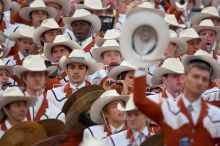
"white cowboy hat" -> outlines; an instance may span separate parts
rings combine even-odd
[[[198,33],[203,30],[212,30],[216,32],[216,37],[218,41],[220,38],[220,26],[214,26],[214,24],[212,20],[210,19],[206,19],[202,21],[201,21],[199,25],[196,25],[192,27],[198,32],[196,33]]]
[[[31,19],[31,15],[30,14],[34,11],[39,11],[37,10],[46,11],[48,13],[48,17],[51,18],[55,18],[56,16],[56,10],[54,8],[50,7],[46,7],[45,2],[44,4],[43,0],[36,0],[32,2],[29,7],[26,7],[22,8],[20,12],[19,13],[21,17],[22,18],[26,20],[30,20]]]
[[[100,140],[93,138],[91,138],[87,140],[82,142],[79,146],[111,146],[111,144],[107,141],[109,140],[102,139],[104,140]]]
[[[166,16],[165,15],[165,13],[159,9],[156,9],[154,4],[151,2],[144,2],[140,4],[136,7],[131,9],[127,12],[126,17],[128,17],[135,13],[142,11],[147,11],[155,13],[162,17]]]
[[[3,4],[4,11],[9,11],[10,10],[12,1],[10,0],[2,0]]]
[[[134,13],[129,17],[128,17],[124,26],[123,27],[121,34],[120,41],[120,51],[124,59],[131,63],[132,64],[140,68],[145,68],[155,63],[159,60],[163,58],[163,54],[164,54],[167,48],[169,40],[169,33],[167,24],[164,21],[159,15],[151,11],[145,10]]]
[[[121,66],[117,66],[112,69],[109,73],[109,75],[108,73],[109,77],[115,80],[118,80],[118,76],[122,73],[126,71],[130,71],[135,70],[138,68],[136,67],[124,60],[120,65]]]
[[[170,32],[170,36],[169,41],[171,43],[175,43],[177,46],[177,48],[175,52],[176,52],[176,54],[180,55],[184,54],[187,50],[188,46],[186,42],[183,40],[179,38],[178,37],[176,32],[172,30],[168,31]]]
[[[183,74],[184,72],[184,67],[182,63],[179,58],[169,58],[165,60],[161,67],[156,68],[153,74],[152,79],[151,81],[153,85],[160,85],[161,83],[162,77],[167,74]]]
[[[57,71],[55,70],[58,68],[54,66],[46,67],[43,57],[39,55],[30,55],[26,57],[23,61],[23,62],[22,66],[19,65],[14,67],[14,74],[19,77],[21,77],[22,74],[27,71],[35,72],[38,71],[45,71],[49,73],[50,76],[53,72]]]
[[[71,7],[70,0],[43,0],[45,4],[50,3],[55,3],[61,6],[62,8],[62,15],[64,16],[69,14],[71,10]]]
[[[175,15],[171,14],[166,14],[164,18],[164,19],[168,25],[174,26],[180,28],[185,28],[186,26],[187,25],[181,24],[179,24],[177,20]]]
[[[45,43],[44,46],[44,54],[46,58],[53,62],[54,62],[51,52],[53,47],[60,45],[62,46],[66,46],[71,49],[73,50],[76,49],[81,49],[80,45],[76,42],[72,40],[71,40],[65,36],[63,35],[57,35],[53,42],[54,43]]]
[[[218,18],[220,19],[220,17],[218,11],[216,7],[207,7],[205,8],[201,11],[201,12],[194,15],[191,19],[191,24],[194,25],[198,25],[201,21],[205,19],[209,19],[213,17]]]
[[[113,40],[111,39],[115,40],[119,40],[120,36],[120,30],[116,29],[109,29],[109,31],[108,29],[104,35],[104,38],[102,38],[98,36],[96,38],[96,42],[97,46],[100,46],[98,47],[102,46],[103,42],[104,44],[104,41],[108,40]]]
[[[29,107],[30,106],[31,106],[35,104],[36,100],[36,98],[29,96],[25,96],[23,92],[18,88],[20,87],[7,87],[3,92],[3,93],[0,97],[0,109],[1,109],[8,104],[13,102],[20,101],[26,101]]]
[[[7,70],[10,75],[13,75],[13,66],[9,65],[5,65],[5,62],[4,64],[3,60],[0,59],[0,70],[3,70],[1,69],[6,70]]]
[[[100,10],[104,10],[110,8],[108,7],[103,7],[102,1],[100,0],[85,0],[84,3],[85,4],[78,4],[76,5],[76,9],[87,9]]]
[[[33,40],[35,43],[40,45],[41,43],[41,37],[43,33],[49,30],[58,29],[62,30],[60,31],[64,33],[65,31],[65,27],[59,27],[59,26],[56,21],[52,18],[44,20],[43,20],[40,26],[36,28],[36,29],[33,36]]]
[[[98,62],[102,62],[102,53],[104,53],[106,51],[116,51],[120,52],[119,43],[115,40],[107,40],[103,43],[102,47],[100,47],[93,49],[92,54],[93,58]]]
[[[135,107],[134,98],[132,94],[129,96],[129,98],[124,108],[120,103],[117,105],[117,109],[120,111],[124,111],[124,112],[128,111],[137,110],[137,109],[136,105]]]
[[[17,41],[17,39],[24,38],[29,39],[33,39],[33,37],[35,29],[34,27],[24,26],[19,27],[15,32],[13,32],[9,37],[9,39],[12,41]]]
[[[91,75],[96,72],[98,68],[97,63],[94,59],[89,58],[86,53],[86,52],[82,51],[84,50],[78,49],[74,49],[76,50],[73,50],[70,54],[68,58],[65,57],[67,56],[62,56],[59,62],[62,62],[60,63],[59,63],[61,68],[64,70],[67,70],[67,68],[66,68],[69,63],[80,63],[84,64],[88,66],[88,75]]]
[[[90,109],[90,116],[92,121],[97,124],[104,124],[104,120],[102,115],[102,111],[105,106],[110,103],[114,101],[120,100],[125,102],[126,103],[129,97],[128,95],[122,95],[118,94],[116,90],[109,90],[105,92],[92,104],[92,105]]]
[[[211,75],[211,79],[214,79],[219,77],[220,73],[220,69],[219,65],[215,59],[213,59],[211,55],[207,52],[202,50],[198,50],[194,55],[184,55],[182,58],[182,63],[183,63],[185,68],[187,68],[190,63],[194,60],[200,60],[205,62],[209,64],[211,68],[212,72]]]
[[[92,27],[92,28],[91,32],[94,33],[98,32],[101,28],[101,21],[98,16],[95,15],[90,13],[90,12],[84,9],[77,9],[73,15],[72,17],[65,17],[63,20],[65,25],[67,25],[68,29],[71,30],[72,30],[72,26],[71,25],[73,22],[81,20],[86,21],[91,23]]]
[[[179,34],[179,38],[185,41],[185,42],[195,39],[199,39],[200,40],[204,37],[199,36],[197,32],[196,33],[195,29],[191,28],[189,28],[182,30]]]

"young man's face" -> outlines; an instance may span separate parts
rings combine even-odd
[[[199,32],[200,37],[201,36],[204,36],[204,40],[203,38],[202,41],[200,43],[200,47],[202,50],[210,52],[210,51],[214,45],[216,41],[216,32],[212,30],[203,30]]]
[[[132,129],[137,131],[142,130],[145,126],[146,128],[147,120],[148,120],[146,116],[138,110],[133,110],[131,111],[127,111],[126,113],[127,117],[127,121],[128,127]]]
[[[84,82],[86,78],[88,70],[88,68],[85,64],[79,63],[69,63],[67,66],[67,74],[71,83],[73,84],[77,84],[78,85]]]
[[[71,24],[72,28],[72,30],[75,36],[79,41],[83,41],[85,40],[90,36],[91,32],[91,24],[89,22],[80,20],[78,21],[76,21]]]
[[[35,51],[35,45],[32,39],[31,39],[21,38],[23,39],[18,39],[17,42],[18,47],[20,52],[24,55],[29,55],[34,53]]]
[[[34,26],[36,28],[41,25],[41,22],[46,19],[48,18],[48,13],[46,11],[36,10],[37,11],[33,11],[31,14],[31,18],[32,26]]]
[[[168,48],[166,50],[165,54],[166,58],[171,58],[176,56],[175,51],[176,53],[177,47],[178,46],[174,43],[169,43]]]
[[[53,47],[51,52],[52,56],[54,62],[59,62],[60,58],[63,56],[64,56],[68,57],[70,53],[66,48],[65,46],[56,46],[54,47]]]
[[[27,113],[28,107],[26,102],[24,101],[17,101],[19,102],[14,102],[10,104],[8,108],[5,108],[6,114],[6,115],[11,117],[15,122],[21,122],[25,120]]]
[[[35,92],[42,90],[45,86],[47,77],[46,74],[46,72],[45,71],[41,71],[37,72],[30,71],[28,72],[27,72],[23,78],[23,80],[25,83],[27,87],[27,89],[29,89]]]
[[[116,64],[120,64],[122,60],[122,59],[121,55],[119,51],[115,51],[111,50],[113,51],[107,51],[103,52],[101,56],[102,56],[103,64],[105,65]]]
[[[0,85],[3,85],[9,82],[9,72],[7,70],[1,69],[0,70]]]
[[[196,52],[197,50],[198,52],[199,48],[200,40],[198,39],[195,39],[187,41],[188,47],[186,54],[189,55],[194,55]]]
[[[51,29],[53,30],[49,30],[45,32],[44,32],[41,38],[42,42],[47,43],[53,43],[53,42],[57,35],[61,35],[62,33],[60,29]]]
[[[195,67],[189,70],[187,74],[185,74],[185,85],[184,90],[185,90],[194,94],[198,95],[198,98],[206,89],[207,91],[210,81],[210,75],[209,71],[203,69],[197,68],[199,67]]]
[[[184,85],[184,76],[181,74],[168,74],[167,76],[163,77],[164,84],[165,84],[168,91],[173,91],[175,93],[181,93],[183,89]]]
[[[104,114],[110,124],[114,122],[115,124],[115,122],[118,123],[124,123],[126,119],[126,113],[124,112],[122,112],[117,109],[117,105],[120,104],[124,105],[124,102],[119,100],[118,101],[114,101],[108,104],[104,107],[105,111],[104,109]]]

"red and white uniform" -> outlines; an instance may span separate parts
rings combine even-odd
[[[47,91],[47,95],[46,96],[48,100],[48,103],[52,104],[58,108],[58,109],[62,110],[64,104],[67,100],[68,97],[74,92],[78,89],[79,89],[90,84],[89,82],[85,81],[83,83],[78,86],[77,87],[69,82],[64,86],[59,87],[55,88],[52,89]]]
[[[39,95],[41,96],[36,97],[37,100],[34,106],[29,107],[29,109],[27,115],[27,120],[33,121],[37,121],[47,119],[58,119],[64,122],[65,122],[65,114],[59,109],[52,104],[48,102],[48,101],[45,95],[43,94]],[[27,91],[25,94],[26,95],[28,95]]]
[[[183,96],[180,99],[177,104],[172,104],[166,100],[163,100],[160,105],[156,103],[145,97],[146,84],[145,79],[145,74],[142,72],[136,72],[136,77],[134,82],[135,86],[134,91],[134,101],[136,105],[144,114],[157,123],[161,126],[163,137],[164,135],[164,142],[166,146],[174,146],[179,145],[180,140],[183,136],[188,138],[191,142],[191,146],[215,146],[215,144],[220,145],[220,109],[212,105],[207,103],[201,99],[199,99],[192,104],[193,110],[190,114],[187,109],[189,104],[188,100]]]
[[[120,132],[126,129],[125,125],[124,124],[122,125],[118,128],[117,129],[110,125],[109,124],[110,129],[105,125],[98,125],[92,126],[88,128],[87,127],[84,131],[83,137],[83,141],[85,141],[85,142],[91,139],[96,139],[101,140],[116,133]]]
[[[110,145],[115,146],[125,146],[132,145],[139,146],[150,136],[154,135],[154,133],[151,133],[147,127],[145,127],[142,131],[142,132],[135,131],[130,129],[122,131],[122,132],[115,134],[107,138],[108,143],[110,143]]]
[[[4,122],[0,124],[0,139],[4,134],[4,133],[12,127],[12,126],[6,119]]]

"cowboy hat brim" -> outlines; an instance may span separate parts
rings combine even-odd
[[[43,0],[45,3],[46,4],[50,2],[53,3],[55,3],[61,6],[62,8],[62,12],[63,16],[68,15],[70,13],[71,9],[71,5],[69,1],[70,0],[61,0],[63,1],[59,0]]]
[[[105,106],[110,103],[114,101],[120,100],[125,102],[126,103],[129,98],[129,96],[125,95],[121,95],[119,96],[111,96],[103,98],[100,98],[95,101],[92,105],[90,111],[91,120],[95,123],[98,124],[104,124],[104,120],[102,115],[102,111]]]
[[[104,7],[90,7],[83,4],[77,4],[76,7],[76,9],[85,9],[90,10],[88,9],[97,10],[106,10],[110,8],[110,6]]]
[[[44,54],[46,58],[53,62],[55,62],[52,56],[52,53],[51,52],[53,47],[61,45],[63,46],[67,46],[69,48],[73,50],[76,49],[81,49],[80,46],[73,41],[71,40],[69,40],[69,41],[57,43],[45,43],[44,50]]]
[[[89,15],[80,17],[65,17],[63,20],[65,25],[67,25],[68,29],[71,30],[72,30],[72,26],[71,25],[73,22],[82,20],[83,21],[87,21],[91,23],[92,27],[91,33],[95,33],[99,31],[100,31],[101,27],[101,21],[98,16],[97,16],[93,14]]]
[[[192,55],[194,56],[188,55],[184,55],[182,58],[182,62],[184,66],[184,68],[187,68],[191,61],[194,60],[201,60],[208,63],[211,66],[212,70],[211,79],[215,79],[219,77],[220,72],[220,68],[218,63],[213,58],[205,56],[206,55]]]
[[[163,58],[163,55],[167,48],[169,40],[168,39],[169,37],[168,26],[160,16],[152,12],[145,11],[141,11],[139,12],[134,14],[126,20],[126,22],[122,30],[121,36],[120,39],[120,51],[124,59],[128,61],[132,64],[136,66],[141,68],[145,68],[155,63]],[[156,40],[151,39],[153,40],[151,41],[155,41],[155,44],[151,45],[153,47],[150,49],[143,48],[146,53],[137,53],[136,49],[141,49],[139,48],[135,48],[134,35],[135,31],[137,34],[137,28],[141,27],[143,26],[152,29],[157,37]],[[146,34],[142,34],[140,35],[144,35]]]
[[[64,33],[66,28],[64,27],[52,28],[50,27],[41,26],[37,27],[35,31],[33,36],[33,40],[36,44],[41,45],[41,37],[43,33],[47,31],[56,29],[60,29],[62,33]]]
[[[130,9],[126,15],[127,18],[134,14],[135,13],[139,12],[144,11],[152,12],[157,14],[163,18],[165,17],[165,13],[162,11],[158,9],[149,8],[135,7],[136,8],[132,8],[131,11]]]
[[[19,66],[15,66],[13,72],[14,70],[14,74],[20,78],[21,78],[21,76],[23,73],[28,71],[33,72],[45,71],[48,72],[49,76],[50,75],[56,71],[57,69],[57,67],[53,66],[48,67],[44,69],[36,69],[32,70],[25,67]]]
[[[213,15],[206,13],[197,13],[199,14],[195,14],[191,19],[192,20],[190,20],[192,25],[199,25],[200,22],[205,19],[214,18],[212,17],[220,19],[220,17],[218,16]]]
[[[179,71],[175,70],[177,71],[172,71],[172,70],[161,67],[160,67],[156,69],[155,70],[152,77],[151,82],[154,86],[159,85],[162,83],[162,77],[167,74],[182,74],[185,72],[181,71]]]
[[[117,66],[113,68],[109,73],[109,77],[115,80],[118,80],[118,76],[122,73],[126,71],[134,71],[135,69],[136,68],[132,68],[127,66]]]
[[[62,65],[61,64],[61,68],[64,70],[67,70],[67,68],[66,68],[69,63],[79,63],[87,65],[89,70],[88,73],[88,75],[90,75],[94,74],[97,70],[98,69],[97,62],[95,60],[91,59],[78,59],[70,58],[66,58]]]
[[[181,55],[185,53],[187,51],[188,45],[187,43],[179,38],[170,38],[170,42],[173,43],[174,43],[178,46],[177,47],[176,51],[175,51],[177,55]]]
[[[196,33],[198,33],[203,30],[212,30],[216,32],[216,37],[218,41],[220,38],[220,26],[202,26],[196,25],[192,27],[198,32]]]
[[[105,47],[101,47],[93,49],[92,55],[94,59],[98,62],[102,62],[102,53],[106,51],[119,51],[120,53],[120,49],[119,46],[107,46]]]
[[[24,9],[23,7],[19,13],[21,17],[22,18],[26,20],[31,20],[31,15],[30,17],[31,12],[36,11],[40,11],[38,10],[43,11],[44,11],[48,13],[48,18],[55,18],[56,16],[56,10],[54,8],[50,7],[34,7],[36,8],[30,7],[24,7]]]

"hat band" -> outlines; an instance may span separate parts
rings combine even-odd
[[[71,57],[68,59],[80,60],[85,60],[87,58],[83,57]]]

